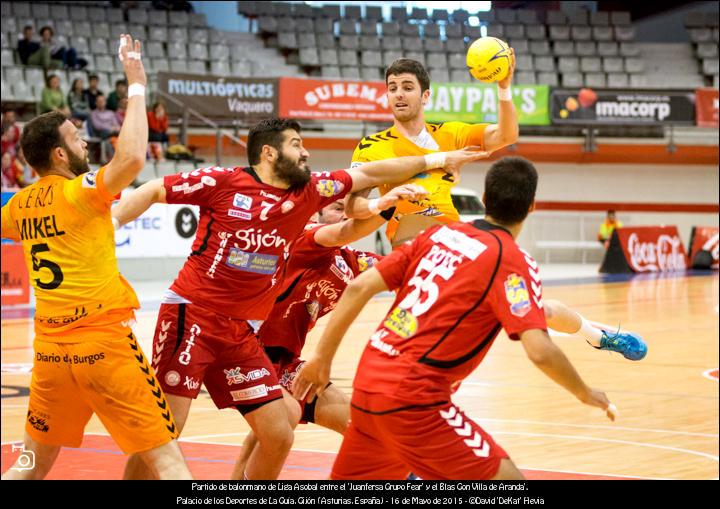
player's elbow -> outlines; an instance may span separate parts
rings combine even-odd
[[[125,172],[132,173],[140,173],[144,167],[146,162],[145,154],[133,153],[128,154],[124,154],[121,159],[120,163]]]

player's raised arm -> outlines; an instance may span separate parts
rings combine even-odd
[[[499,112],[498,123],[487,126],[484,131],[484,146],[485,150],[492,152],[517,142],[519,134],[518,116],[514,105],[512,101],[512,95],[511,84],[515,66],[515,57],[514,50],[511,49],[511,61],[508,75],[502,80],[498,82]]]
[[[353,181],[352,192],[385,184],[392,184],[402,182],[421,172],[436,169],[441,169],[450,174],[458,181],[460,168],[468,163],[487,158],[488,152],[477,150],[470,147],[459,150],[444,152],[439,152],[422,156],[409,156],[369,162],[352,170],[351,174]]]
[[[387,285],[377,269],[371,268],[359,276],[349,284],[339,301],[333,313],[333,318],[329,323],[312,356],[303,366],[293,382],[293,394],[298,400],[306,399],[309,403],[318,395],[322,394],[330,379],[330,366],[341,341],[350,326],[373,295],[388,289]]]
[[[148,140],[148,129],[145,99],[145,88],[147,80],[141,57],[141,43],[128,35],[121,35],[119,54],[129,86],[128,91],[128,101],[125,119],[119,134],[115,154],[111,161],[107,164],[104,174],[104,184],[108,191],[114,195],[120,192],[134,181],[145,165]]]
[[[137,218],[150,207],[153,203],[166,203],[166,191],[162,177],[161,179],[155,179],[144,184],[132,192],[123,197],[116,206],[112,208],[112,212],[113,222],[117,228]]]
[[[363,208],[369,211],[370,217],[366,219],[350,219],[333,224],[324,226],[315,231],[314,239],[317,244],[325,247],[342,246],[357,241],[372,233],[386,221],[392,217],[395,205],[400,199],[413,200],[421,199],[427,195],[427,190],[417,185],[409,184],[396,187],[381,197],[371,200],[361,197],[356,198]]]
[[[529,359],[550,378],[570,392],[583,403],[600,408],[606,411],[608,418],[614,421],[616,414],[605,393],[591,388],[586,385],[570,362],[559,347],[553,343],[545,330],[537,329],[530,329],[519,334]]]

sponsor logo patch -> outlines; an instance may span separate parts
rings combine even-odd
[[[180,374],[176,371],[170,371],[166,374],[165,379],[165,383],[170,386],[173,387],[177,386],[180,382],[181,378]]]
[[[233,209],[229,209],[228,212],[228,216],[229,216],[245,220],[251,220],[252,218],[252,214],[248,212],[245,212]]]
[[[239,384],[259,380],[270,375],[269,371],[265,368],[256,369],[251,371],[246,374],[242,373],[241,368],[237,367],[229,370],[223,369],[224,372],[228,381],[228,385]]]
[[[235,269],[260,274],[274,274],[276,270],[278,256],[259,253],[249,253],[236,248],[231,248],[226,261],[226,265]]]
[[[97,171],[93,172],[89,172],[84,175],[82,181],[82,188],[97,188]]]
[[[251,206],[252,206],[253,200],[251,197],[244,195],[240,193],[235,193],[233,200],[233,206],[245,210],[250,210]]]
[[[396,306],[383,323],[385,327],[399,336],[406,339],[413,336],[417,332],[418,326],[417,318],[407,310]]]
[[[199,388],[200,384],[200,382],[195,380],[191,377],[185,376],[185,380],[183,384],[187,389],[191,390],[195,390]]]
[[[504,284],[506,296],[506,298],[510,305],[510,309],[512,314],[519,317],[523,317],[530,311],[531,307],[530,298],[527,285],[524,279],[520,276],[514,273],[509,275]]]
[[[27,419],[29,424],[36,430],[45,433],[49,431],[49,426],[47,422],[48,418],[43,415],[35,415],[32,411],[28,411]]]
[[[318,181],[316,187],[318,194],[324,197],[330,197],[335,196],[339,194],[343,191],[344,187],[343,183],[335,180],[327,180],[323,179]]]
[[[265,384],[245,389],[233,391],[229,391],[234,401],[243,401],[255,399],[260,398],[267,396],[268,392],[268,388]]]

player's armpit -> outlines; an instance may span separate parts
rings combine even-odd
[[[166,203],[166,192],[163,179],[154,179],[141,186],[121,199],[119,203],[112,209],[112,215],[118,222],[121,226],[137,218],[150,207],[153,203]]]

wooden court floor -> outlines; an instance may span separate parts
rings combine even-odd
[[[633,280],[621,283],[597,283],[544,287],[544,297],[563,300],[591,320],[640,333],[649,344],[649,354],[642,362],[630,362],[618,355],[595,350],[576,337],[552,335],[589,385],[605,390],[621,413],[614,424],[600,411],[583,405],[543,375],[528,360],[521,345],[501,335],[480,367],[465,381],[454,400],[471,417],[492,434],[530,478],[601,478],[718,479],[718,274],[700,276]],[[192,471],[205,478],[226,478],[248,428],[235,410],[217,411],[204,391],[194,404],[182,438]],[[30,376],[32,325],[28,319],[2,320],[2,471],[11,465],[10,444],[22,439]],[[294,449],[283,478],[325,478],[342,437],[310,424],[297,428]],[[120,476],[123,459],[117,451],[109,455],[110,440],[95,416],[87,428],[87,452],[99,452],[74,462],[71,452],[59,459],[50,477],[89,478],[101,471],[111,478]],[[390,305],[391,298],[378,298],[368,305],[346,337],[333,368],[333,381],[348,393],[363,345]],[[156,312],[142,311],[136,331],[145,349],[149,350]],[[312,333],[305,352],[311,351],[326,323],[323,319]]]

